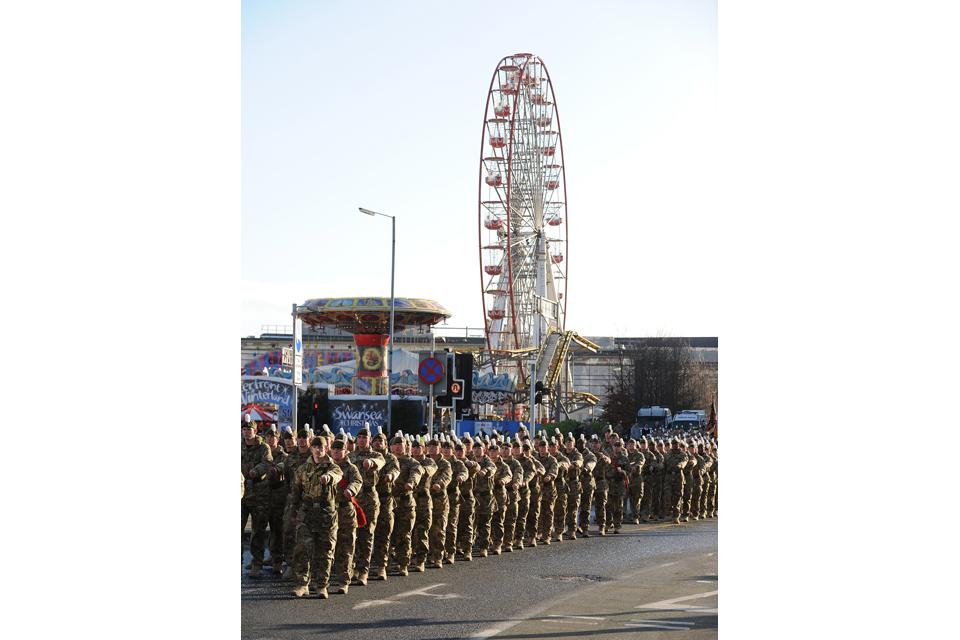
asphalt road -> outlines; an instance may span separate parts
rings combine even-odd
[[[291,597],[292,581],[277,579],[267,570],[261,580],[251,580],[241,571],[241,638],[311,638],[335,635],[345,640],[377,636],[390,639],[497,638],[574,638],[598,636],[618,638],[717,638],[718,520],[674,524],[624,526],[622,534],[569,541],[463,562],[400,577],[391,572],[386,581],[370,581],[367,586],[351,586],[349,594],[337,594],[334,575],[328,599]]]

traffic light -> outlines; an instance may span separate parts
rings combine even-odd
[[[438,396],[436,400],[436,407],[452,407],[454,398],[460,407],[468,407],[472,402],[472,384],[474,356],[468,353],[447,354],[447,374],[446,395]],[[454,389],[454,384],[460,385],[459,391]]]
[[[459,353],[455,356],[457,377],[463,380],[463,392],[462,390],[463,399],[458,401],[458,405],[462,407],[469,407],[472,403],[472,383],[474,358],[473,354],[467,353]]]
[[[436,397],[436,407],[452,407],[454,394],[452,387],[455,381],[454,378],[459,377],[456,371],[455,358],[455,354],[450,353],[445,349],[446,353],[442,354],[446,359],[446,379],[445,394]]]

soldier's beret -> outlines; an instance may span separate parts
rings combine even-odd
[[[370,433],[370,429],[366,427],[362,427],[364,428],[359,429],[357,433],[357,436],[365,436],[369,437],[371,435]]]
[[[439,440],[435,437],[426,442],[427,446],[440,446],[440,444]]]
[[[332,450],[333,449],[344,449],[345,445],[343,439],[337,438],[338,439],[334,439],[333,443],[330,445]]]
[[[522,449],[526,451],[528,451],[532,449],[532,448],[529,442],[524,442],[522,446]]]
[[[279,433],[276,428],[277,427],[270,425],[263,433],[264,436],[270,436],[279,437]]]
[[[308,438],[309,436],[308,431],[305,429],[299,429],[297,433],[297,437],[300,438]]]
[[[564,439],[565,442],[568,441],[572,442],[576,440],[575,439],[572,432],[568,432]]]
[[[325,436],[316,436],[311,440],[310,447],[317,446],[327,446],[327,440]]]
[[[464,445],[461,441],[457,441],[453,448],[456,450],[462,451],[466,449]]]
[[[403,435],[398,433],[398,434],[393,437],[390,441],[389,443],[392,445],[397,444],[404,444],[405,442]]]
[[[373,436],[372,440],[381,440],[386,441],[387,439],[385,434],[381,432],[379,432]]]

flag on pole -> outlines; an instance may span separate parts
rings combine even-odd
[[[717,428],[717,393],[713,394],[710,411],[710,415],[707,426],[708,427],[708,431],[712,437],[717,438],[718,429]]]

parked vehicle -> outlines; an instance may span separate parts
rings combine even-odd
[[[671,424],[671,428],[688,431],[701,429],[705,424],[705,419],[702,418],[700,414],[694,411],[681,411],[674,415]]]
[[[642,429],[648,430],[653,428],[657,422],[661,428],[667,426],[671,419],[671,412],[669,408],[657,406],[644,406],[637,412],[637,421],[640,425]],[[644,432],[649,434],[649,431]]]

